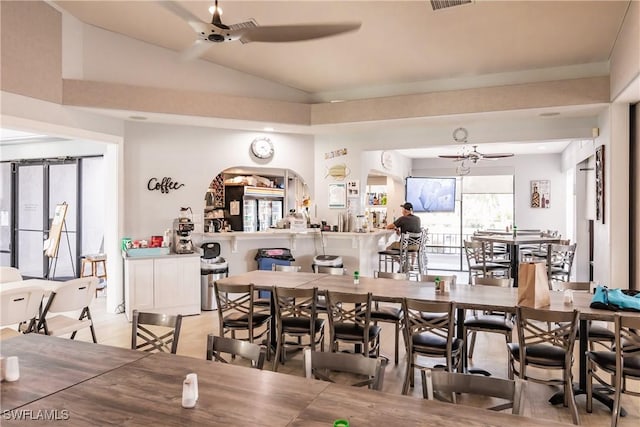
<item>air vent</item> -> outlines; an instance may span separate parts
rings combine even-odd
[[[431,4],[434,11],[442,9],[447,8],[473,3],[473,0],[430,0]]]

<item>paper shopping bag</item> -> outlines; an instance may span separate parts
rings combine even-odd
[[[518,305],[536,308],[544,307],[550,305],[550,295],[547,275],[545,263],[541,262],[533,262],[531,263],[520,263],[518,273]]]

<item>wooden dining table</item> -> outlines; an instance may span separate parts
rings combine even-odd
[[[2,426],[23,426],[27,417],[55,413],[65,426],[109,425],[146,426],[151,425],[174,426],[196,425],[245,426],[329,426],[337,419],[348,419],[352,427],[376,425],[417,425],[434,424],[444,427],[453,427],[461,424],[506,427],[515,425],[528,427],[563,426],[567,424],[487,411],[483,409],[380,392],[291,375],[164,353],[151,354],[51,337],[26,335],[8,339],[11,354],[19,356],[20,360],[30,360],[27,372],[17,382],[1,384],[2,396],[9,390],[15,395],[31,393],[34,387],[31,370],[42,372],[40,380],[43,384],[53,383],[46,390],[3,408]],[[199,398],[194,408],[186,409],[181,406],[182,382],[188,373],[197,373]],[[82,358],[81,353],[96,355],[103,354],[106,365],[87,372],[93,366],[88,359],[78,363],[72,355]],[[54,366],[66,366],[59,374],[44,375],[52,362]],[[63,371],[70,377],[66,383],[60,383]],[[117,361],[109,362],[109,355],[117,355]]]
[[[455,302],[457,315],[456,335],[462,339],[464,332],[463,322],[467,310],[483,310],[515,313],[518,302],[518,288],[513,288],[460,284],[451,285],[449,293],[436,293],[434,283],[382,278],[361,277],[356,285],[350,276],[323,275],[317,279],[294,285],[290,285],[299,281],[293,277],[288,279],[289,285],[282,284],[277,286],[308,288],[318,288],[320,293],[331,291],[357,293],[372,293],[374,301],[399,303],[404,298],[432,301]],[[616,312],[607,310],[595,309],[590,307],[592,295],[587,292],[573,292],[573,303],[565,304],[563,292],[550,291],[550,305],[542,309],[561,311],[571,311],[575,309],[579,311],[579,378],[574,393],[583,395],[586,390],[586,377],[587,367],[586,352],[588,348],[588,335],[589,321],[593,320],[610,322],[614,321]],[[276,283],[274,272],[266,271],[255,271],[220,280],[226,282],[247,283],[247,279],[262,276],[260,282]],[[594,393],[594,397],[611,409],[613,402],[609,395]],[[552,397],[552,403],[561,403],[561,394]],[[640,317],[639,312],[625,312],[625,315]],[[283,274],[296,275],[307,273],[279,273]],[[297,277],[302,282],[303,276]]]
[[[510,269],[514,287],[518,288],[518,272],[520,260],[519,259],[520,245],[527,244],[534,244],[557,243],[561,241],[560,237],[549,237],[537,235],[524,235],[518,234],[517,236],[509,235],[481,235],[483,234],[474,236],[474,239],[483,242],[507,244],[510,258]]]
[[[136,352],[121,348],[76,341],[33,333],[30,333],[3,340],[0,346],[0,352],[3,357],[18,356],[20,375],[20,379],[15,382],[2,382],[0,397],[0,411],[12,410],[95,377],[149,355],[148,353]]]

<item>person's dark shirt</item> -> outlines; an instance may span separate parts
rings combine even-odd
[[[412,214],[400,217],[393,222],[395,226],[400,229],[401,233],[409,232],[412,233],[421,233],[421,222],[420,218]]]

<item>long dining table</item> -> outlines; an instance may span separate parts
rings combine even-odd
[[[405,298],[432,301],[454,302],[457,314],[457,337],[463,337],[464,331],[463,324],[466,310],[483,310],[515,313],[518,300],[518,288],[511,288],[461,284],[451,285],[449,293],[436,293],[434,283],[382,278],[361,277],[356,285],[350,276],[344,276],[307,273],[292,273],[261,271],[253,271],[219,280],[224,283],[246,284],[256,280],[262,288],[274,286],[310,288],[318,288],[319,292],[333,291],[357,293],[372,293],[373,299],[382,302],[400,303]],[[587,371],[586,353],[588,349],[588,329],[590,320],[613,322],[617,312],[590,308],[592,295],[587,292],[573,292],[573,302],[569,304],[564,302],[563,292],[550,291],[550,305],[542,308],[557,311],[566,311],[579,310],[579,376],[575,394],[582,394],[586,393]],[[613,404],[612,399],[607,395],[594,392],[594,398],[598,400],[611,409]],[[563,402],[561,395],[554,395],[550,401],[555,404]],[[289,275],[284,283],[277,283],[281,275]],[[625,312],[625,315],[640,317],[638,312]]]
[[[330,426],[336,419],[347,419],[352,426],[389,425],[420,426],[427,424],[451,427],[463,424],[502,427],[516,425],[525,427],[564,426],[569,424],[518,416],[448,403],[386,393],[279,373],[165,353],[149,353],[34,334],[29,334],[3,340],[2,354],[19,356],[22,377],[16,382],[3,382],[0,390],[3,397],[2,426],[19,426],[47,421],[67,426],[110,425],[146,426],[151,425],[174,426],[198,425],[229,426]],[[188,373],[197,373],[199,398],[194,408],[186,409],[181,406],[182,383]]]

